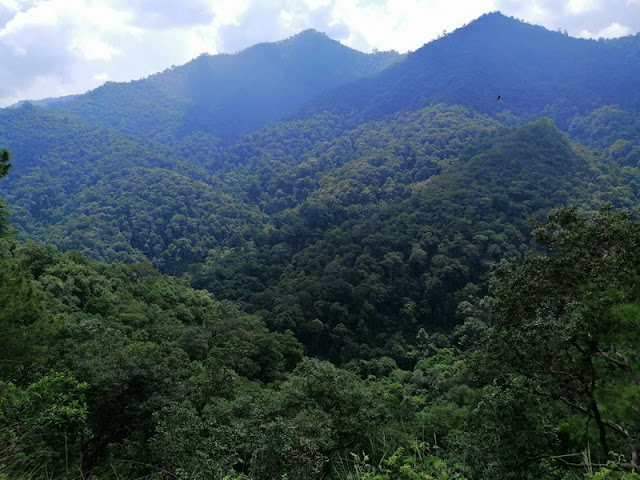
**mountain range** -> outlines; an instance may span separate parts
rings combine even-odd
[[[578,39],[519,21],[496,12],[488,14],[408,55],[406,61],[394,65],[377,75],[340,87],[321,96],[304,110],[308,115],[317,110],[343,112],[354,111],[358,120],[380,118],[398,111],[415,109],[436,103],[461,104],[481,112],[496,115],[501,113],[530,118],[547,115],[564,127],[576,115],[583,115],[603,105],[617,105],[625,109],[637,109],[640,105],[640,96],[634,82],[640,73],[639,36],[607,40]]]
[[[270,122],[281,120],[284,115],[300,107],[323,91],[375,73],[402,59],[403,55],[392,52],[365,54],[344,46],[316,30],[308,30],[290,38],[273,44],[265,43],[256,45],[233,55],[203,55],[182,66],[174,67],[141,80],[124,83],[110,82],[83,95],[67,97],[55,102],[49,100],[44,106],[86,123],[111,127],[119,131],[166,143],[199,132],[210,134],[217,137],[233,139],[244,133],[256,130]]]
[[[631,206],[638,190],[624,181],[634,175],[640,156],[640,122],[635,119],[640,103],[640,41],[637,36],[604,41],[576,39],[493,12],[404,56],[393,52],[362,54],[312,30],[273,44],[260,44],[233,55],[207,55],[141,80],[124,83],[108,83],[85,94],[4,109],[0,113],[0,143],[13,151],[13,174],[2,186],[22,237],[50,241],[64,250],[78,249],[94,257],[112,261],[150,260],[161,270],[178,275],[191,271],[196,284],[233,298],[247,300],[250,309],[260,309],[248,299],[271,286],[300,253],[337,229],[363,229],[361,216],[388,223],[405,208],[414,216],[416,211],[444,210],[436,204],[422,205],[423,192],[439,191],[443,200],[464,186],[449,185],[446,179],[469,175],[464,171],[482,165],[471,181],[495,207],[498,197],[508,204],[514,185],[528,185],[517,208],[489,213],[497,220],[517,223],[569,200],[594,207],[593,197]],[[578,189],[576,172],[560,171],[561,161],[540,178],[512,163],[487,162],[500,137],[515,143],[518,135],[509,131],[543,116],[551,119],[545,127],[559,151],[547,151],[548,158],[569,158],[566,141],[579,141],[595,150],[580,153],[592,170],[613,170],[602,184],[602,174]],[[266,279],[264,265],[253,276],[227,273],[213,283],[201,278],[210,263],[215,270],[263,242],[268,249],[280,244],[287,254],[278,259]],[[531,135],[531,141],[517,140],[542,166],[541,143]],[[541,200],[557,197],[558,191],[539,195],[546,184],[566,184],[554,202]],[[471,231],[476,229],[477,198],[471,202]],[[410,257],[409,243],[392,249]],[[457,208],[454,223],[459,226],[464,210]],[[609,192],[614,182],[620,195]],[[509,182],[496,182],[506,174]]]
[[[577,39],[493,12],[404,56],[394,52],[360,53],[312,29],[280,42],[256,45],[234,55],[206,55],[138,81],[106,84],[84,94],[19,104],[0,110],[0,147],[11,150],[11,170],[0,186],[17,242],[5,235],[3,203],[0,209],[0,475],[14,478],[346,478],[354,480],[404,478],[545,479],[576,478],[572,455],[590,459],[584,478],[633,478],[624,476],[595,476],[634,465],[622,460],[637,434],[637,311],[637,225],[616,210],[638,215],[640,199],[640,35],[610,40]]]

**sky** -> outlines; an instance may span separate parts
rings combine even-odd
[[[366,52],[391,49],[403,52],[415,50],[444,32],[454,30],[487,12],[499,10],[503,13],[552,30],[560,29],[575,37],[610,38],[639,33],[640,29],[640,0],[0,0],[0,107],[25,99],[37,99],[85,92],[107,81],[127,81],[144,77],[174,65],[181,65],[203,53],[233,53],[260,42],[281,40],[313,27],[350,47]]]

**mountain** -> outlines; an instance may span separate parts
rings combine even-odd
[[[461,104],[484,113],[502,116],[506,119],[514,115],[531,119],[541,115],[552,116],[562,127],[574,114],[584,114],[603,105],[615,104],[623,108],[637,111],[640,107],[640,92],[637,87],[637,80],[640,76],[640,35],[612,40],[598,40],[578,39],[537,26],[524,23],[496,12],[488,14],[408,55],[405,61],[391,66],[379,74],[357,81],[321,95],[303,109],[299,116],[311,115],[320,111],[352,115],[355,123],[378,118],[403,110],[413,110],[436,103]]]
[[[23,238],[46,240],[65,250],[79,250],[90,256],[110,261],[138,261],[148,258],[155,263],[177,273],[180,265],[203,260],[206,251],[227,242],[236,231],[259,221],[260,215],[253,207],[233,198],[213,181],[203,169],[175,157],[169,149],[150,148],[112,129],[78,123],[58,114],[25,103],[22,107],[0,110],[0,143],[12,150],[12,174],[2,186],[2,193],[10,202],[14,226],[21,230]]]
[[[327,356],[338,363],[371,355],[370,348],[401,361],[387,346],[405,327],[407,336],[421,326],[429,331],[451,328],[462,319],[458,304],[483,295],[490,264],[504,257],[519,259],[530,245],[530,218],[544,219],[551,208],[572,203],[592,211],[609,201],[622,208],[636,208],[639,195],[626,188],[639,173],[625,175],[572,142],[547,118],[510,130],[500,128],[489,119],[460,108],[432,107],[377,126],[353,131],[312,153],[310,160],[275,176],[289,180],[292,190],[283,189],[273,200],[285,203],[304,186],[314,189],[295,207],[282,210],[254,241],[225,255],[194,266],[194,284],[221,297],[242,300],[248,309],[257,309],[272,329],[292,329],[314,355]],[[294,181],[297,170],[307,173]],[[348,144],[355,148],[346,155]]]
[[[402,55],[392,52],[365,54],[347,47],[314,30],[308,30],[281,42],[258,44],[237,54],[203,55],[182,66],[174,67],[141,80],[124,83],[110,82],[85,94],[57,102],[49,102],[44,106],[88,123],[112,127],[123,132],[163,142],[167,142],[198,132],[204,132],[218,137],[231,138],[259,128],[268,122],[279,120],[285,114],[300,107],[324,90],[370,75],[401,59]]]
[[[0,148],[11,148],[11,170],[0,183],[0,478],[58,479],[279,478],[306,480],[425,478],[507,479],[632,478],[637,470],[640,333],[639,253],[640,151],[637,87],[638,36],[609,41],[579,40],[491,13],[407,56],[359,54],[311,30],[278,44],[261,44],[234,55],[208,56],[133,83],[110,83],[85,95],[0,110]],[[17,239],[6,229],[5,202],[11,210]]]
[[[632,51],[637,39],[632,37],[609,42],[578,40],[493,13],[429,44],[374,75],[331,90],[326,87],[360,77],[398,59],[394,54],[367,55],[351,50],[317,32],[309,30],[282,42],[257,45],[234,55],[205,56],[137,82],[108,84],[84,95],[46,104],[47,110],[28,104],[0,111],[0,143],[13,151],[14,170],[3,188],[23,237],[53,242],[64,250],[77,249],[104,261],[149,259],[166,273],[181,274],[211,260],[219,266],[243,254],[242,244],[270,246],[272,237],[287,245],[286,261],[330,230],[361,216],[374,217],[411,197],[422,182],[437,186],[459,162],[483,151],[514,122],[546,111],[565,112],[550,97],[548,77],[553,79],[560,94],[575,95],[580,82],[593,91],[602,90],[601,82],[569,73],[597,62],[622,65],[612,83],[625,81],[636,65]],[[635,168],[638,162],[638,128],[633,121],[633,92],[624,108],[605,106],[612,99],[590,95],[586,116],[572,116],[568,129],[584,144],[601,149],[597,159]],[[270,288],[286,262],[269,269],[251,268],[250,285],[240,287],[246,276],[228,274],[239,266],[235,265],[213,282],[199,282],[224,297],[251,302],[255,291]],[[253,129],[323,91],[307,108],[310,116],[269,126],[232,140],[243,129]],[[498,100],[488,93],[487,78],[513,81]],[[607,198],[624,203],[631,195],[622,189]],[[527,198],[536,199],[542,187],[533,187]],[[321,101],[328,112],[312,110]],[[496,175],[494,166],[486,166],[489,175]],[[214,135],[229,135],[222,143]],[[570,174],[557,174],[558,183]],[[572,54],[576,65],[566,65]],[[498,196],[488,188],[486,197]],[[609,188],[592,192],[597,197]]]

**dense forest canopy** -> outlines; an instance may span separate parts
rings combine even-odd
[[[83,95],[0,110],[0,160],[0,479],[424,479],[639,479],[639,414],[640,224],[636,219],[640,198],[639,37],[602,41],[577,39],[492,13],[407,55],[392,53],[362,54],[311,30],[276,44],[259,44],[235,55],[205,56],[136,82],[110,83]]]

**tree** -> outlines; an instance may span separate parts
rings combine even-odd
[[[354,375],[338,368],[327,362],[307,358],[301,362],[287,381],[282,384],[279,399],[282,410],[292,423],[300,445],[312,446],[316,453],[327,458],[336,452],[361,451],[376,425],[383,421],[384,415],[376,398],[379,393],[374,385],[363,381]]]
[[[8,150],[4,149],[0,151],[0,178],[2,178],[7,175],[11,165],[9,162],[10,160],[10,154]]]
[[[81,457],[80,448],[80,441],[87,411],[84,395],[86,384],[77,382],[70,374],[51,372],[49,374],[24,388],[9,382],[0,381],[0,478],[60,478],[56,475],[78,468]],[[12,477],[3,477],[2,473],[8,473]]]
[[[549,253],[529,252],[523,263],[504,262],[493,272],[491,288],[495,298],[491,314],[491,328],[486,347],[477,359],[486,380],[508,391],[520,389],[531,392],[546,403],[546,421],[556,422],[557,447],[546,451],[529,452],[519,460],[524,463],[539,455],[576,454],[592,445],[600,446],[587,463],[589,468],[604,467],[608,464],[627,471],[637,471],[639,466],[637,439],[640,434],[639,407],[640,330],[638,324],[640,313],[640,224],[622,213],[616,213],[608,206],[590,217],[582,214],[575,208],[563,208],[552,211],[547,225],[535,224],[535,237]],[[565,456],[557,459],[562,464],[576,467],[582,464]],[[504,421],[510,421],[503,407]]]
[[[7,175],[11,167],[10,160],[10,154],[8,150],[4,149],[0,151],[0,180]],[[4,235],[8,226],[8,222],[6,218],[6,208],[3,202],[0,198],[0,237]]]

